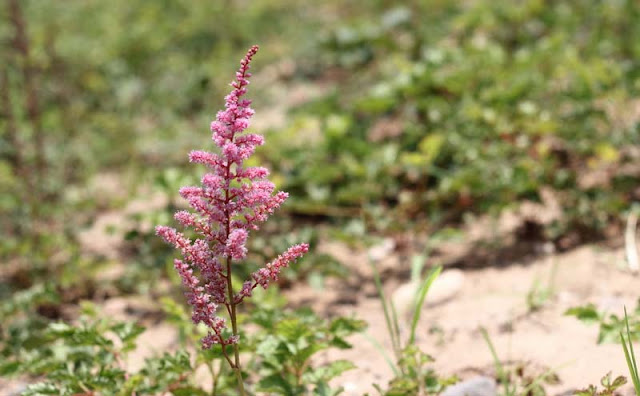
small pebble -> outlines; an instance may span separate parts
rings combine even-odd
[[[477,376],[448,387],[439,395],[444,396],[497,396],[497,388],[495,380],[493,378],[484,376]]]

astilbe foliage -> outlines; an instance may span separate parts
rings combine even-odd
[[[243,260],[247,254],[246,242],[250,232],[258,229],[258,225],[269,217],[289,197],[286,192],[279,191],[274,193],[275,185],[267,179],[269,171],[262,167],[245,167],[243,162],[252,155],[256,147],[264,143],[264,138],[256,134],[244,133],[254,112],[250,107],[251,101],[243,98],[247,91],[250,64],[259,47],[253,46],[242,60],[230,93],[225,99],[225,109],[217,114],[216,120],[211,123],[212,140],[219,149],[219,154],[203,151],[192,151],[189,155],[190,161],[206,165],[210,171],[201,178],[201,186],[180,188],[180,195],[193,207],[193,212],[179,210],[174,217],[182,226],[195,230],[200,237],[193,241],[173,228],[165,226],[156,227],[157,234],[181,251],[183,259],[176,259],[174,265],[182,280],[188,302],[193,309],[192,319],[195,324],[204,323],[209,329],[208,335],[201,340],[204,350],[220,343],[224,355],[233,369],[239,370],[237,346],[236,306],[252,294],[253,289],[259,286],[266,288],[271,281],[276,281],[280,271],[308,251],[308,244],[296,244],[254,273],[244,283],[240,291],[234,294],[231,275],[233,265]],[[232,332],[225,331],[227,322],[217,314],[220,306],[224,306],[232,322]],[[235,363],[226,353],[227,345],[233,345],[235,353]]]

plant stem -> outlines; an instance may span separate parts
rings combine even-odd
[[[383,289],[380,276],[378,272],[374,262],[371,260],[368,261],[372,269],[374,282],[380,298],[387,327],[388,332],[391,339],[392,346],[397,363],[400,359],[401,355],[401,350],[400,341],[396,333],[394,325],[392,321],[389,313],[389,309],[387,305],[388,302]]]
[[[498,356],[494,346],[487,331],[484,327],[479,327],[482,335],[490,350],[492,356],[494,360],[494,364],[498,378],[503,382],[505,390],[505,396],[512,396],[515,392],[510,389],[510,383],[509,378]]]
[[[236,304],[233,297],[233,292],[231,270],[231,263],[232,259],[229,257],[227,260],[227,283],[229,299],[230,309],[230,320],[231,318],[233,336],[237,336],[238,334],[236,312]],[[233,346],[234,352],[234,363],[232,367],[236,375],[238,384],[238,388],[241,396],[245,396],[244,386],[241,371],[239,355],[239,351],[238,344],[234,342]]]
[[[637,395],[640,395],[640,377],[638,373],[638,366],[636,361],[635,354],[633,347],[633,342],[631,334],[629,327],[627,311],[626,312],[626,305],[624,308],[626,331],[627,338],[626,341],[622,331],[620,332],[620,336],[626,361],[628,366],[633,385]]]
[[[442,271],[442,267],[438,266],[431,270],[425,279],[421,284],[419,288],[414,308],[414,312],[412,321],[410,334],[408,344],[413,345],[415,341],[415,336],[417,327],[421,314],[425,299],[430,288],[432,284]]]

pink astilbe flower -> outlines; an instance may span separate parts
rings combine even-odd
[[[236,305],[251,295],[254,288],[258,286],[265,288],[273,281],[277,281],[280,271],[309,251],[307,244],[294,245],[264,267],[254,272],[244,284],[240,292],[234,295],[231,277],[232,264],[245,258],[247,253],[246,243],[250,231],[255,230],[287,199],[288,193],[275,191],[275,185],[266,179],[269,173],[267,169],[260,167],[244,167],[244,161],[254,153],[256,147],[264,143],[264,138],[257,134],[242,134],[249,126],[254,111],[250,108],[251,101],[242,98],[247,91],[250,63],[259,48],[254,45],[242,60],[235,80],[231,84],[233,90],[225,98],[225,110],[219,112],[211,124],[212,140],[219,149],[219,154],[202,151],[192,151],[189,155],[189,161],[206,165],[210,171],[201,178],[201,186],[189,186],[180,188],[180,194],[194,211],[177,211],[174,218],[183,226],[197,232],[201,237],[192,241],[171,227],[161,226],[156,227],[156,234],[181,251],[183,259],[175,261],[174,265],[181,279],[189,305],[193,308],[192,321],[197,324],[204,323],[210,331],[202,340],[202,345],[205,350],[219,343],[232,368],[239,370],[237,343],[239,339],[236,324]],[[219,306],[224,306],[232,322],[232,333],[226,332],[226,322],[217,312]],[[225,353],[227,345],[233,345],[235,353],[235,362]]]

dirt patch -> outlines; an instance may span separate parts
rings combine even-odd
[[[473,373],[493,374],[492,357],[479,329],[486,328],[502,361],[507,362],[519,362],[540,374],[550,369],[557,373],[560,382],[547,388],[550,394],[559,394],[598,383],[601,377],[611,370],[614,375],[628,375],[621,346],[616,344],[596,345],[598,327],[585,325],[563,314],[568,308],[592,302],[602,309],[620,314],[624,305],[633,308],[638,297],[639,279],[625,270],[623,249],[604,249],[597,245],[582,247],[562,254],[546,255],[525,263],[514,261],[511,265],[498,268],[487,267],[475,270],[464,270],[464,284],[454,297],[435,306],[426,306],[419,325],[418,342],[422,349],[437,359],[433,366],[441,374],[457,374],[463,378]],[[316,307],[333,315],[354,315],[369,322],[368,336],[357,336],[353,338],[354,350],[329,353],[327,359],[349,359],[359,367],[336,380],[347,389],[347,395],[377,394],[371,385],[374,381],[384,386],[393,374],[382,356],[368,338],[374,338],[391,351],[380,301],[364,292],[369,286],[363,282],[361,287],[352,290],[356,301],[355,305],[335,304]],[[526,298],[537,280],[542,287],[552,287],[553,294],[538,310],[530,310]],[[318,305],[327,300],[326,292],[317,292],[317,299],[306,296]],[[344,262],[349,266],[359,254],[353,251]],[[295,300],[297,291],[293,289],[291,298]],[[407,319],[404,331],[410,325]],[[553,281],[548,281],[554,272]]]

